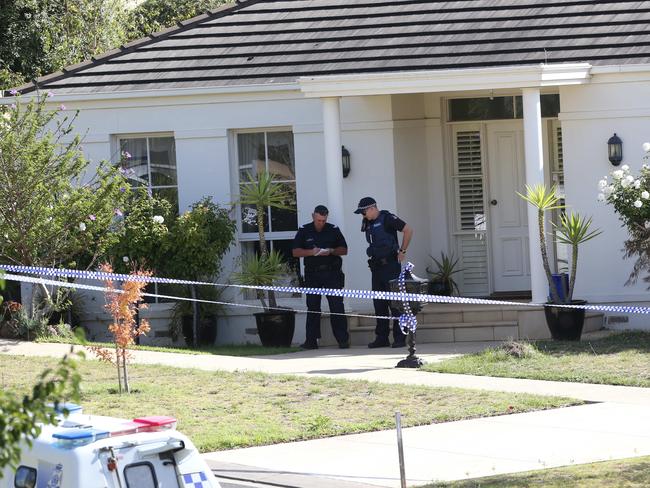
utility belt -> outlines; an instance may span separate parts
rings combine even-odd
[[[305,267],[305,273],[311,273],[331,271],[340,271],[341,267],[337,265],[333,264],[325,264],[321,265],[311,266]]]
[[[372,258],[368,260],[368,264],[371,269],[377,269],[392,263],[398,262],[397,257],[391,257]]]

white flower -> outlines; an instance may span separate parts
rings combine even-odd
[[[644,223],[646,229],[650,229],[650,221],[646,221],[645,224]]]
[[[634,205],[636,208],[640,208],[643,205],[641,201],[640,200],[636,200],[634,203]]]
[[[641,181],[639,180],[635,180],[634,183],[634,187],[635,189],[639,189],[641,185]]]
[[[158,215],[157,215],[153,217],[153,220],[155,223],[162,224],[164,223],[164,218],[162,216]]]
[[[624,172],[628,172],[630,168],[629,165],[625,164],[621,166],[621,170]]]
[[[598,196],[598,201],[602,202],[605,201],[606,198],[604,193],[599,193]]]
[[[612,177],[615,179],[619,179],[623,178],[624,174],[625,173],[621,170],[616,170],[612,172]]]
[[[129,261],[129,257],[127,256],[123,256],[122,260],[123,260],[124,263],[128,263]]]
[[[603,194],[604,192],[605,196],[608,196],[612,194],[614,190],[614,187],[610,185],[611,186],[608,186],[603,189]]]
[[[646,142],[644,143],[643,143],[642,147],[645,153],[646,152],[650,152],[650,142]]]
[[[86,224],[84,222],[80,222],[82,223],[79,223],[79,228],[81,232],[82,230],[82,232],[86,230]]]
[[[607,187],[607,181],[605,179],[601,179],[598,184],[598,185],[600,189],[605,189],[603,188]]]
[[[634,177],[631,175],[627,175],[626,177],[625,175],[625,180],[629,183],[627,184],[632,184],[634,181]]]
[[[641,198],[645,199],[649,199],[650,197],[650,193],[647,191],[643,191],[641,194]]]
[[[621,179],[620,183],[623,188],[627,188],[629,186],[630,182],[625,178],[623,179]]]

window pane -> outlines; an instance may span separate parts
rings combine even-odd
[[[159,198],[163,198],[170,202],[172,210],[174,213],[178,214],[178,192],[177,188],[152,188],[152,194]]]
[[[492,100],[486,96],[485,98],[479,98],[455,99],[450,100],[450,121],[492,120],[499,119],[510,119],[514,118],[514,114],[513,97],[494,97]]]
[[[297,217],[296,188],[294,183],[289,183],[281,185],[288,193],[289,197],[285,200],[285,204],[291,208],[289,209],[285,209],[271,208],[271,229],[273,232],[288,231],[296,230],[298,226]]]
[[[294,153],[293,134],[290,132],[267,132],[268,150],[268,164],[269,172],[273,174],[275,180],[295,180],[295,170]]]
[[[121,159],[120,163],[124,168],[132,170],[134,174],[126,175],[131,179],[134,184],[145,185],[149,185],[149,180],[147,158],[147,142],[145,138],[135,138],[133,139],[126,139],[120,140]]]
[[[152,465],[149,463],[140,464],[127,466],[124,470],[124,475],[128,488],[156,488],[156,481]]]
[[[541,113],[542,117],[549,117],[553,118],[557,117],[560,111],[560,99],[559,94],[551,94],[547,95],[541,95]]]
[[[257,214],[256,207],[249,205],[241,205],[242,233],[258,233]],[[265,232],[269,232],[268,220],[268,216],[265,211],[265,221],[264,228]]]
[[[149,150],[151,173],[151,184],[154,186],[172,186],[177,184],[177,176],[175,152],[175,143],[173,137],[163,137],[159,138],[149,138]]]
[[[240,182],[247,181],[247,173],[251,173],[254,177],[260,172],[265,170],[266,166],[265,161],[266,161],[265,150],[264,133],[251,133],[247,134],[238,134],[237,138],[238,146],[239,170],[239,176]]]

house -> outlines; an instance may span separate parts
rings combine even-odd
[[[597,181],[613,169],[607,157],[607,141],[615,132],[624,142],[624,162],[638,170],[650,127],[650,1],[528,0],[479,0],[442,2],[431,0],[247,0],[206,14],[20,88],[25,94],[48,89],[71,110],[81,109],[76,128],[88,131],[83,148],[93,160],[117,159],[121,150],[130,151],[137,174],[183,209],[206,194],[225,204],[234,200],[245,171],[265,167],[281,168],[278,179],[296,191],[296,212],[271,212],[269,237],[273,247],[287,253],[297,226],[308,221],[314,205],[324,203],[330,208],[330,220],[343,228],[351,250],[345,261],[348,288],[370,287],[359,217],[352,213],[360,197],[374,195],[380,207],[394,211],[414,227],[417,234],[407,256],[423,275],[430,255],[453,251],[461,260],[460,290],[467,297],[531,292],[533,301],[544,302],[548,289],[541,265],[533,211],[515,194],[527,184],[557,183],[568,207],[592,216],[605,234],[583,246],[575,295],[595,303],[636,303],[649,301],[644,283],[624,287],[633,262],[623,260],[622,245],[627,235],[611,208],[597,201]],[[238,247],[228,259],[254,250],[257,233],[239,217]],[[351,152],[351,172],[344,178],[341,169],[341,145]],[[609,318],[628,326],[643,326],[639,316]],[[220,337],[226,341],[247,339],[242,325],[237,333]],[[369,302],[349,302],[354,310],[370,310]],[[553,251],[561,267],[567,253],[560,248]],[[287,296],[287,302],[300,309],[302,301]]]

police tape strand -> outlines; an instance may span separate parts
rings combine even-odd
[[[111,289],[106,287],[44,279],[40,278],[9,274],[5,274],[1,278],[10,281],[14,281],[37,284],[49,285],[64,288],[78,289],[106,293],[115,293],[120,294],[125,292],[120,289]],[[287,311],[287,308],[273,307],[265,307],[257,305],[198,299],[168,295],[147,293],[141,294],[147,297],[167,299],[177,301],[185,301],[201,303],[247,308],[278,311]],[[381,319],[394,319],[397,317],[357,314],[351,313],[319,312],[304,310],[298,310],[292,309],[292,311],[299,313],[321,313],[328,316],[334,315],[360,318]]]
[[[24,266],[0,264],[0,270],[16,273],[22,273],[40,276],[51,276],[95,280],[136,281],[150,283],[198,285],[203,286],[230,287],[234,288],[320,295],[339,296],[346,298],[376,299],[409,302],[460,304],[505,306],[530,307],[542,307],[549,306],[563,308],[570,308],[609,312],[615,312],[635,314],[650,314],[650,307],[620,305],[556,304],[502,301],[476,298],[443,296],[397,292],[344,289],[317,288],[286,286],[253,286],[215,283],[175,279],[101,272]]]

